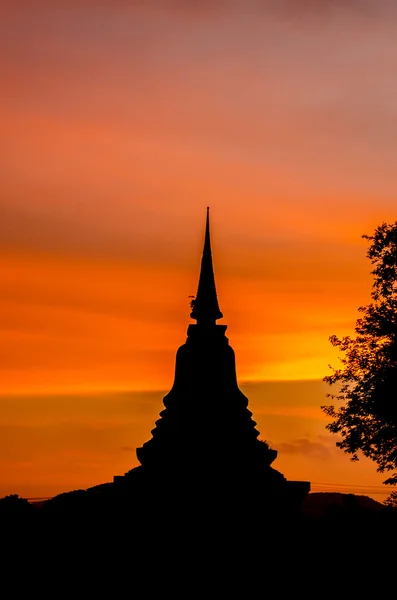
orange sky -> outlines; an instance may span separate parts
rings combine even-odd
[[[388,0],[344,3],[287,1],[190,3],[186,2],[57,1],[34,0],[0,7],[0,72],[3,92],[0,99],[0,293],[0,429],[0,495],[13,492],[35,497],[103,482],[137,464],[133,449],[148,438],[165,392],[171,387],[176,349],[184,341],[189,320],[189,296],[196,291],[206,205],[211,205],[212,239],[219,298],[231,345],[236,350],[238,375],[262,434],[280,450],[275,466],[289,476],[337,486],[378,486],[382,480],[372,463],[353,464],[335,448],[319,406],[324,403],[325,386],[319,381],[338,360],[327,337],[352,333],[358,306],[369,301],[371,278],[363,233],[370,233],[382,221],[395,221],[395,179],[397,87],[395,83],[397,8]]]

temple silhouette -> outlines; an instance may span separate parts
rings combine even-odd
[[[218,303],[211,250],[209,208],[207,209],[205,236],[197,294],[191,302],[191,318],[197,322],[188,326],[186,342],[177,350],[174,382],[171,390],[163,399],[164,407],[151,433],[152,437],[135,451],[140,464],[122,476],[114,476],[114,486],[118,493],[138,496],[146,500],[165,497],[180,502],[182,498],[189,498],[203,506],[214,503],[243,497],[251,504],[266,505],[284,510],[298,508],[310,489],[310,483],[303,481],[287,481],[285,477],[271,466],[278,453],[260,438],[252,413],[248,408],[248,399],[239,388],[237,383],[235,355],[225,334],[227,327],[216,322],[223,317]]]

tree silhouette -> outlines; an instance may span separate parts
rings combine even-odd
[[[386,506],[397,509],[397,491],[393,491],[386,500],[385,503]]]
[[[30,514],[34,510],[32,506],[27,499],[19,497],[19,494],[11,494],[7,496],[0,499],[0,515],[5,514],[16,514],[20,515],[25,514]]]
[[[371,242],[367,254],[374,268],[371,272],[374,276],[371,294],[373,302],[358,309],[362,316],[356,320],[355,331],[357,335],[353,337],[347,336],[340,339],[334,335],[330,337],[331,344],[345,353],[341,359],[342,368],[336,369],[332,368],[333,374],[325,377],[324,381],[330,385],[337,385],[337,393],[327,395],[328,399],[342,401],[344,405],[337,408],[333,405],[320,407],[333,421],[326,426],[329,431],[341,436],[342,440],[337,442],[337,446],[352,456],[352,460],[358,460],[358,452],[376,462],[378,472],[395,472],[383,483],[397,486],[397,221],[392,224],[384,223],[376,228],[372,236],[361,236]]]

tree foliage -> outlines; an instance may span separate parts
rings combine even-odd
[[[393,491],[386,500],[384,504],[389,507],[392,508],[397,509],[397,491]]]
[[[19,494],[11,494],[5,497],[0,498],[0,515],[13,513],[20,514],[24,514],[32,512],[34,509],[27,499],[19,497]]]
[[[374,268],[371,272],[374,277],[371,293],[372,303],[358,308],[361,315],[356,322],[355,330],[356,336],[339,338],[334,335],[330,337],[330,343],[344,354],[341,358],[342,367],[338,369],[332,368],[333,373],[323,378],[325,382],[336,388],[335,393],[329,393],[326,397],[342,402],[341,406],[328,405],[320,407],[333,421],[327,425],[327,430],[340,436],[337,446],[357,460],[359,452],[377,463],[377,470],[382,473],[388,472],[390,476],[384,483],[392,485],[397,485],[397,221],[392,224],[384,223],[377,228],[372,236],[365,235],[362,237],[370,242],[367,254]]]

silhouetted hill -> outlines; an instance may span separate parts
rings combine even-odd
[[[367,496],[334,492],[314,492],[307,495],[302,504],[302,515],[308,517],[322,517],[327,515],[331,509],[339,509],[343,511],[350,511],[355,509],[363,511],[376,512],[386,509],[385,505]],[[75,506],[87,506],[92,508],[102,499],[112,495],[112,483],[105,483],[83,490],[76,490],[60,494],[46,501],[35,502],[36,508],[47,507],[62,507],[67,509],[68,505],[72,510]]]
[[[308,494],[303,503],[302,510],[303,514],[312,517],[323,517],[332,508],[337,508],[344,510],[350,510],[353,508],[366,511],[379,511],[385,508],[383,504],[367,496],[330,492],[316,492]]]
[[[28,503],[26,499],[13,495],[0,499],[0,516],[10,514],[14,515],[25,514],[31,514],[32,508],[44,513],[48,512],[55,513],[60,511],[64,514],[73,513],[77,510],[82,513],[94,511],[99,508],[103,511],[106,507],[117,510],[117,506],[123,510],[134,506],[133,498],[113,498],[113,483],[103,483],[85,490],[81,489],[62,493],[50,499]],[[370,514],[386,510],[385,505],[367,496],[332,492],[314,492],[307,495],[303,502],[301,514],[302,518],[320,518],[327,517],[335,511],[339,513],[357,511]]]
[[[200,585],[204,587],[199,594],[217,598],[240,596],[244,598],[261,597],[268,593],[307,595],[322,590],[357,594],[360,584],[366,592],[370,581],[378,586],[377,572],[386,572],[388,558],[395,556],[387,550],[397,531],[397,512],[367,497],[332,493],[314,493],[307,496],[301,515],[272,514],[247,502],[243,489],[238,498],[203,510],[200,501],[167,503],[166,493],[146,507],[134,502],[134,496],[114,499],[109,493],[113,487],[106,485],[62,494],[30,511],[24,502],[13,498],[4,503],[0,518],[3,548],[7,548],[7,561],[20,573],[34,567],[36,573],[48,573],[45,580],[49,586],[67,584],[75,587],[70,592],[74,598],[84,597],[80,582],[89,587],[86,595],[104,594],[105,581],[111,581],[110,596],[127,593],[140,597],[154,592],[187,598],[194,597]],[[31,596],[33,579],[25,577],[27,587]]]

